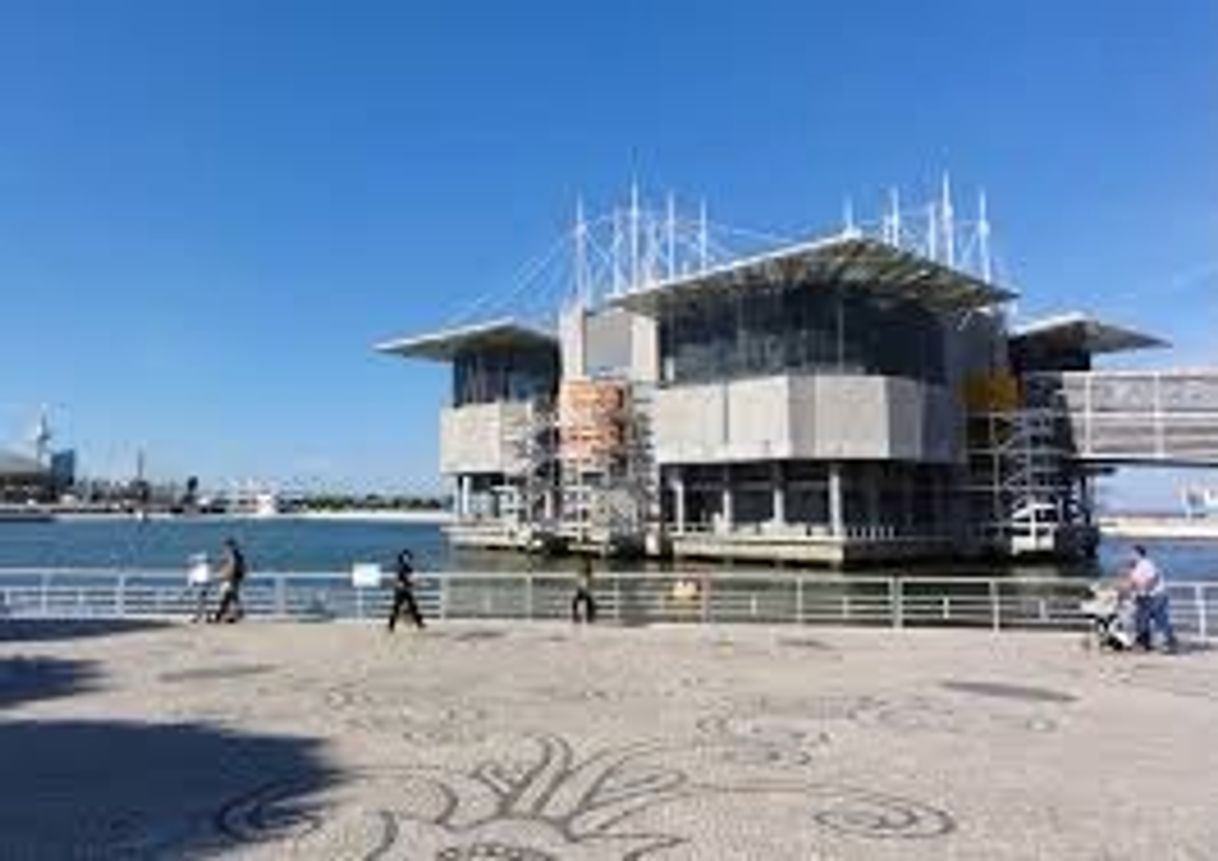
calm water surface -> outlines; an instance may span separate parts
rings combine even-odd
[[[0,523],[0,569],[19,567],[108,567],[183,570],[190,554],[203,552],[218,558],[224,537],[233,536],[242,544],[255,571],[344,572],[354,560],[389,563],[400,548],[411,547],[422,568],[432,570],[520,570],[528,566],[571,567],[569,559],[544,562],[510,553],[451,551],[437,524],[364,521],[326,521],[290,519],[198,519],[139,521],[129,519],[64,521],[47,523]],[[1146,541],[1147,546],[1170,575],[1177,579],[1218,579],[1218,541]],[[901,569],[901,573],[958,574],[990,574],[1091,576],[1095,569],[1036,565],[994,567],[977,564],[950,566],[937,564]],[[1127,555],[1130,541],[1105,541],[1099,563],[1107,569]],[[689,563],[687,567],[716,567],[705,563]],[[625,567],[638,568],[639,562],[629,562]],[[890,573],[883,569],[871,573]]]

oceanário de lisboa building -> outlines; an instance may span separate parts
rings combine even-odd
[[[1218,466],[1218,370],[1106,371],[1094,366],[1102,354],[1163,345],[1159,339],[1076,312],[1015,326],[1008,314],[1016,293],[995,274],[983,194],[974,220],[957,219],[947,181],[934,203],[905,211],[894,194],[878,224],[856,223],[848,207],[840,232],[794,243],[712,224],[703,205],[693,218],[680,217],[672,198],[652,210],[633,191],[628,206],[593,220],[579,213],[572,231],[504,293],[520,308],[377,346],[382,352],[450,364],[453,397],[440,413],[440,469],[453,480],[456,518],[448,532],[456,545],[832,564],[974,555],[1079,555],[1095,549],[1094,477],[1121,465]]]

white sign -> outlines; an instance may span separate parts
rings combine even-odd
[[[351,572],[352,583],[355,588],[377,588],[381,585],[382,577],[382,570],[379,564],[372,563],[354,563]]]

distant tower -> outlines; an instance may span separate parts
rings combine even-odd
[[[49,461],[50,443],[53,435],[49,423],[47,406],[42,405],[38,421],[31,436],[31,440],[37,460],[41,463],[45,464]]]

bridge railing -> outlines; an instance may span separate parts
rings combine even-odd
[[[829,624],[886,627],[970,627],[997,630],[1020,629],[1082,630],[1088,623],[1078,605],[1088,594],[1086,581],[1049,578],[1022,578],[824,575],[811,573],[612,573],[597,574],[593,588],[601,619],[626,625],[656,623],[751,623],[805,625]],[[55,570],[0,570],[0,637],[4,619],[186,618],[196,614],[200,593],[176,571]],[[416,580],[416,597],[425,616],[444,619],[568,619],[576,578],[560,572],[419,574]],[[355,588],[347,574],[272,573],[251,575],[241,592],[247,616],[277,619],[384,619],[393,596],[390,588]],[[1172,620],[1183,635],[1204,639],[1218,637],[1218,582],[1173,582],[1170,586]],[[203,598],[208,609],[216,607],[220,590],[212,586]]]

